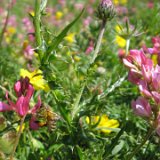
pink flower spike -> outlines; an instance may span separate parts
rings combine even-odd
[[[148,117],[149,118],[150,117],[152,113],[150,104],[148,102],[145,98],[141,97],[139,97],[136,101],[132,101],[131,105],[132,105],[133,110],[135,114],[140,116],[143,117]]]
[[[0,112],[10,111],[14,109],[13,108],[7,104],[4,103],[0,101]]]

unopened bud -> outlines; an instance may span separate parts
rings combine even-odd
[[[115,15],[115,10],[113,4],[111,0],[102,0],[98,7],[97,12],[97,16],[99,19],[104,20],[104,21],[113,19]]]

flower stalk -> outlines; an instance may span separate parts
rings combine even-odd
[[[130,43],[130,38],[126,40],[126,57],[128,55]]]
[[[0,35],[0,49],[2,47],[2,43],[4,35],[5,32],[8,24],[10,14],[10,10],[11,8],[10,7],[12,2],[13,1],[9,0],[7,11],[7,14],[3,28]]]
[[[37,51],[39,56],[40,62],[42,59],[42,55],[43,57],[42,53],[43,54],[40,47],[41,47],[42,43],[41,34],[41,26],[40,21],[41,15],[40,8],[41,0],[35,0],[35,14],[33,23],[34,23],[35,32],[35,36],[36,44],[38,48]]]
[[[91,62],[91,64],[93,64],[98,55],[98,51],[99,52],[102,40],[105,30],[105,29],[107,22],[106,20],[103,20],[101,25],[100,32],[99,33],[97,42],[95,48]]]
[[[148,132],[146,136],[144,138],[141,144],[134,149],[132,153],[128,156],[127,160],[131,160],[134,156],[146,142],[150,137],[151,136],[153,132],[153,128],[151,127]]]
[[[13,160],[16,149],[18,145],[21,134],[22,133],[23,125],[26,115],[24,115],[21,120],[20,125],[20,127],[17,134],[16,140],[14,145],[13,150],[10,157],[10,160]]]

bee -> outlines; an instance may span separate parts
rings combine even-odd
[[[54,112],[53,112],[51,107],[47,106],[46,106],[42,104],[41,108],[40,108],[36,114],[36,122],[40,127],[47,126],[49,130],[49,131],[53,131],[56,127],[56,123],[60,118],[60,116]]]

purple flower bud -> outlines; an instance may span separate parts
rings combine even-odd
[[[97,16],[98,18],[104,21],[113,19],[114,15],[115,17],[115,12],[113,4],[111,0],[102,0],[99,6],[98,5]]]

